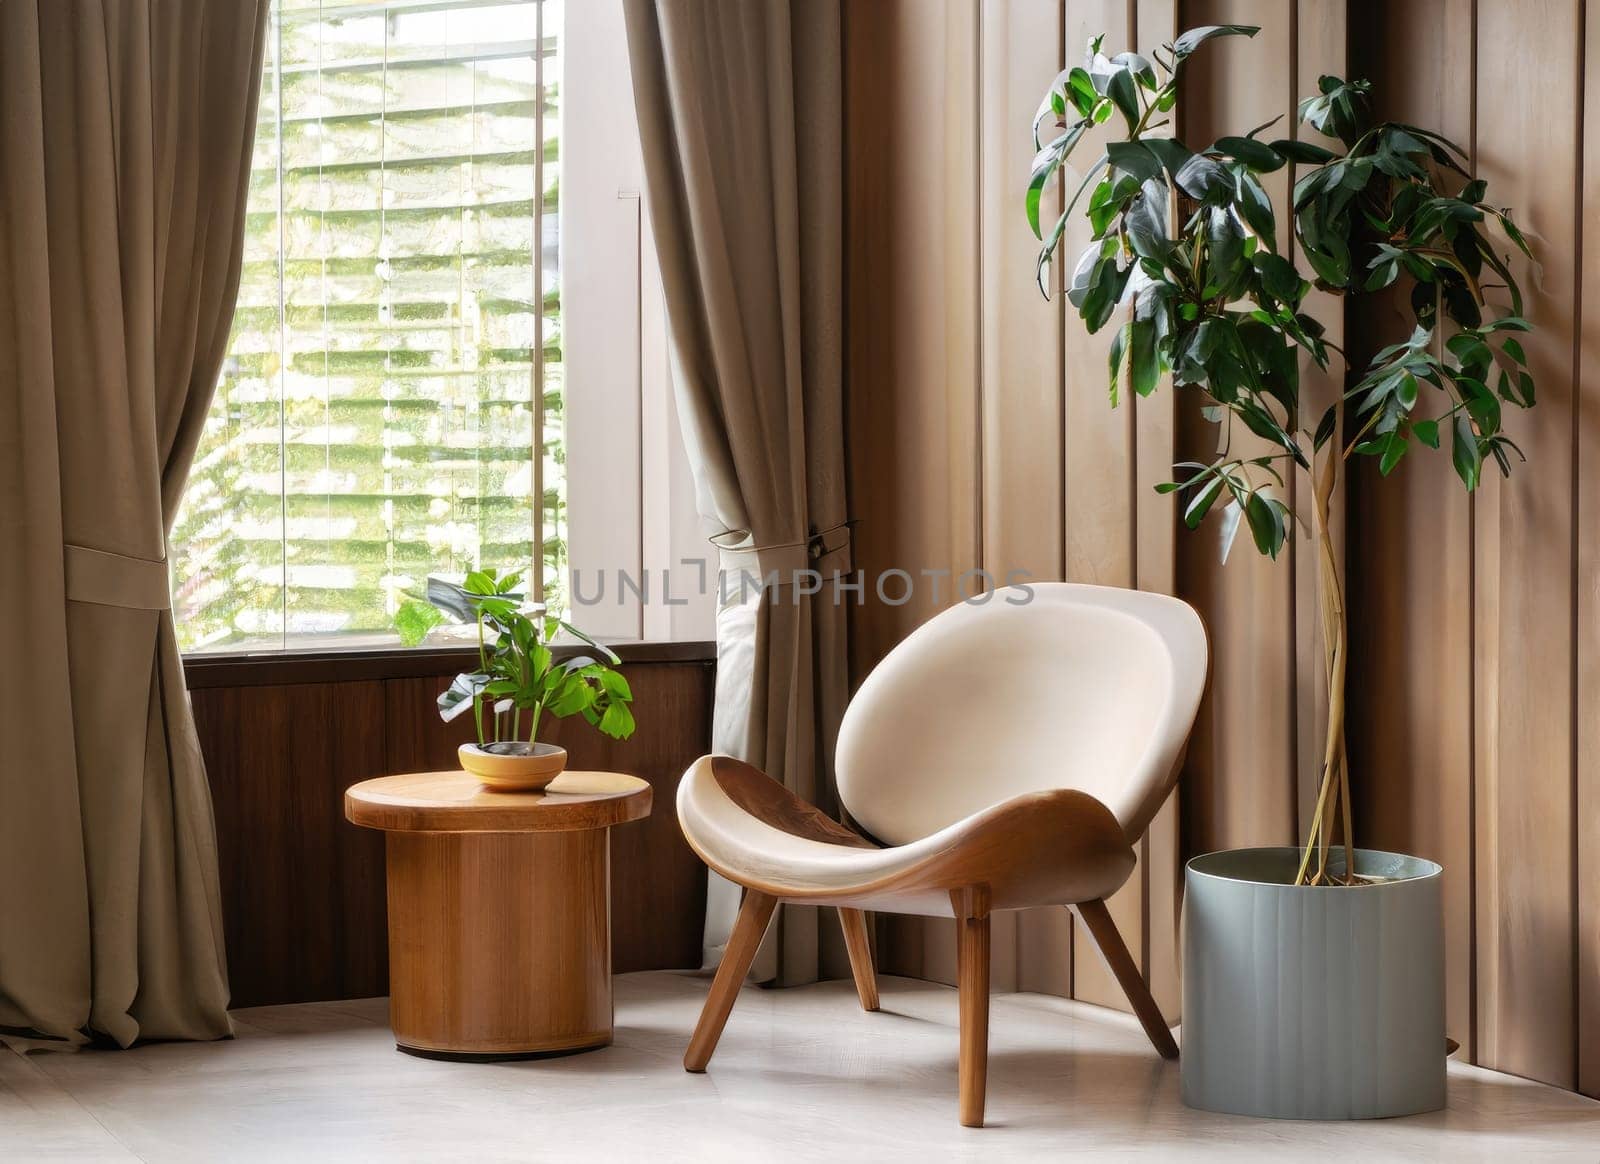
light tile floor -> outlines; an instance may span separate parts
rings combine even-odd
[[[0,1160],[240,1161],[582,1160],[586,1161],[1029,1160],[1064,1156],[1299,1161],[1320,1153],[1345,1164],[1404,1159],[1600,1159],[1600,1103],[1518,1079],[1452,1063],[1449,1110],[1423,1117],[1346,1125],[1257,1121],[1192,1112],[1179,1102],[1177,1067],[1157,1059],[1131,1017],[1037,994],[994,997],[987,1128],[964,1130],[956,1124],[956,998],[949,987],[884,978],[882,1012],[861,1013],[848,982],[781,991],[744,990],[708,1074],[686,1075],[679,1060],[708,983],[698,976],[658,972],[617,979],[617,1043],[599,1052],[548,1060],[476,1065],[425,1061],[394,1051],[382,999],[235,1011],[238,1038],[223,1043],[154,1045],[127,1052],[0,1054]]]

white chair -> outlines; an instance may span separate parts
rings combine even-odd
[[[698,759],[679,786],[678,813],[687,841],[711,868],[746,888],[739,917],[683,1063],[690,1072],[704,1071],[778,902],[838,906],[862,1006],[877,1010],[877,989],[862,909],[958,919],[960,1122],[981,1127],[985,1097],[991,911],[1050,905],[1069,906],[1085,924],[1159,1053],[1173,1059],[1178,1048],[1103,903],[1135,869],[1134,846],[1173,786],[1207,673],[1207,645],[1201,621],[1188,605],[1168,596],[1113,588],[1057,583],[999,590],[985,605],[960,604],[932,619],[900,643],[864,681],[843,718],[835,771],[841,803],[865,836],[829,818],[750,765],[721,755]]]

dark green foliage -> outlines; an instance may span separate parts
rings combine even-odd
[[[522,575],[490,569],[468,573],[461,585],[430,577],[425,598],[435,609],[462,621],[476,623],[479,641],[479,669],[458,675],[437,700],[441,718],[450,721],[470,708],[474,714],[479,742],[523,739],[522,714],[528,713],[527,742],[534,743],[543,714],[563,717],[578,713],[605,735],[621,739],[634,733],[631,689],[622,674],[611,668],[620,661],[615,653],[569,623],[545,613],[543,606],[536,603],[530,614],[523,612]],[[547,644],[563,629],[602,656],[605,662],[587,654],[556,661]]]
[[[1092,333],[1121,317],[1109,359],[1112,404],[1124,384],[1147,396],[1163,376],[1205,395],[1204,415],[1222,428],[1216,460],[1176,466],[1185,476],[1160,488],[1183,494],[1185,522],[1193,528],[1222,500],[1225,553],[1242,519],[1259,551],[1276,557],[1293,521],[1278,493],[1282,461],[1305,468],[1337,436],[1328,456],[1375,456],[1384,475],[1397,467],[1414,440],[1436,449],[1447,431],[1457,472],[1471,490],[1488,458],[1506,473],[1516,448],[1501,430],[1502,404],[1531,407],[1535,389],[1516,333],[1528,330],[1519,289],[1488,228],[1528,255],[1528,246],[1505,210],[1486,203],[1486,185],[1464,174],[1460,149],[1435,132],[1399,123],[1373,123],[1368,82],[1326,77],[1299,109],[1300,124],[1330,140],[1329,147],[1291,139],[1262,140],[1272,122],[1197,151],[1162,132],[1178,99],[1178,77],[1187,56],[1210,38],[1255,35],[1249,26],[1210,26],[1189,31],[1149,54],[1104,55],[1096,37],[1084,65],[1063,71],[1052,83],[1034,121],[1035,156],[1025,205],[1029,223],[1043,241],[1036,268],[1041,291],[1049,295],[1048,273],[1071,215],[1085,214],[1094,238],[1066,282],[1068,298]],[[1310,432],[1301,428],[1299,371],[1303,354],[1325,369],[1332,346],[1302,305],[1312,286],[1284,256],[1275,210],[1258,177],[1294,165],[1293,228],[1298,250],[1322,289],[1341,295],[1374,292],[1404,279],[1415,328],[1408,339],[1381,350]],[[1116,115],[1126,124],[1126,136],[1107,145],[1046,235],[1039,213],[1047,184],[1089,130]],[[1256,434],[1273,447],[1265,456],[1229,452],[1240,429]],[[1490,306],[1489,291],[1502,291],[1510,306]],[[1059,132],[1046,143],[1041,130],[1051,124]]]

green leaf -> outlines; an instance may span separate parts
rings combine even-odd
[[[1144,183],[1139,192],[1128,205],[1124,213],[1124,229],[1130,246],[1135,254],[1159,263],[1164,262],[1169,242],[1167,232],[1169,191],[1162,177],[1154,177]]]
[[[1041,101],[1033,120],[1033,143],[1036,151],[1042,148],[1043,144],[1040,133],[1042,126],[1053,116],[1059,119],[1064,118],[1068,72],[1063,70],[1052,82]]]
[[[1531,331],[1532,326],[1526,319],[1513,315],[1508,315],[1500,317],[1485,325],[1482,330],[1489,332],[1500,330],[1512,330],[1522,332]]]
[[[1469,491],[1475,490],[1479,482],[1481,471],[1482,455],[1470,418],[1464,414],[1457,413],[1452,430],[1452,459],[1455,470]]]
[[[1254,37],[1259,30],[1259,26],[1229,24],[1200,26],[1186,31],[1177,37],[1172,44],[1173,55],[1179,60],[1191,54],[1202,44],[1214,38],[1226,36],[1239,36]]]
[[[1291,162],[1321,166],[1338,156],[1332,151],[1317,145],[1292,139],[1278,139],[1270,143],[1271,149]]]
[[[623,703],[612,703],[606,707],[598,725],[600,731],[607,736],[618,739],[625,739],[632,735],[635,729],[635,721],[628,706]]]
[[[1258,172],[1272,172],[1285,165],[1285,158],[1268,145],[1246,137],[1228,136],[1218,139],[1213,148],[1218,151],[1236,159]]]
[[[621,672],[612,670],[608,668],[600,668],[596,673],[596,677],[602,688],[611,698],[630,702],[633,698],[629,684]]]
[[[1395,389],[1395,398],[1400,407],[1408,412],[1414,407],[1417,401],[1419,388],[1417,379],[1413,374],[1407,373],[1402,375]]]
[[[1283,514],[1278,506],[1273,504],[1259,492],[1251,492],[1245,505],[1245,515],[1258,551],[1275,559],[1285,540],[1285,530]]]
[[[1148,397],[1156,388],[1159,381],[1160,368],[1155,338],[1155,325],[1149,321],[1136,319],[1131,325],[1131,374],[1133,390],[1141,397]]]
[[[1269,197],[1256,179],[1248,173],[1242,172],[1238,175],[1237,191],[1238,195],[1237,205],[1241,215],[1250,228],[1265,244],[1269,250],[1276,251],[1275,226],[1275,217]]]
[[[1045,240],[1039,252],[1036,263],[1036,282],[1043,297],[1048,300],[1050,296],[1050,291],[1046,283],[1046,278],[1052,258],[1063,234],[1068,220],[1068,212],[1064,211],[1059,217],[1049,236]]]
[[[1112,64],[1126,69],[1145,88],[1155,90],[1159,84],[1153,62],[1147,57],[1137,52],[1118,53],[1112,60]]]
[[[1067,76],[1067,85],[1068,95],[1079,114],[1086,118],[1090,115],[1099,100],[1099,96],[1088,73],[1079,65],[1069,70]]]
[[[426,637],[428,632],[443,621],[443,614],[435,607],[427,603],[409,598],[398,609],[394,618],[394,625],[402,645],[409,648],[418,646]]]
[[[1119,328],[1110,345],[1109,360],[1109,395],[1112,408],[1116,408],[1118,404],[1118,396],[1119,380],[1128,342],[1132,331],[1132,320]]]
[[[546,706],[547,711],[559,719],[581,711],[593,704],[595,696],[594,690],[579,676],[574,675],[564,680]]]
[[[1520,398],[1518,402],[1522,407],[1529,408],[1533,407],[1535,403],[1535,383],[1530,373],[1523,371],[1518,374],[1517,379],[1520,391]]]
[[[1233,546],[1243,513],[1242,508],[1237,500],[1231,500],[1223,509],[1220,530],[1220,561],[1225,564]]]
[[[1174,184],[1198,201],[1215,203],[1232,198],[1235,190],[1234,180],[1225,167],[1213,159],[1197,154],[1189,154],[1185,151],[1184,161],[1172,174]],[[1152,149],[1157,148],[1154,138],[1149,144]]]
[[[492,678],[483,671],[457,674],[449,687],[436,699],[441,719],[446,722],[452,721],[469,708]]]
[[[1025,209],[1028,222],[1036,237],[1043,237],[1040,222],[1040,206],[1045,186],[1066,155],[1067,149],[1063,147],[1071,135],[1071,131],[1039,150],[1034,158],[1025,197]]]
[[[1428,447],[1434,449],[1439,447],[1440,441],[1438,421],[1434,420],[1420,420],[1412,423],[1411,430],[1418,440]]]
[[[1397,428],[1384,434],[1381,440],[1382,447],[1380,457],[1380,474],[1387,477],[1407,452],[1408,444],[1398,428]]]
[[[1295,267],[1285,258],[1269,251],[1258,251],[1251,259],[1260,276],[1262,288],[1270,295],[1292,307],[1298,304],[1303,294],[1304,283]]]
[[[1145,140],[1110,141],[1106,147],[1106,158],[1113,170],[1131,176],[1140,184],[1160,174],[1163,167],[1161,158]]]
[[[1532,259],[1533,255],[1522,233],[1512,220],[1509,210],[1500,210],[1496,216],[1506,234],[1525,256]]]
[[[612,664],[620,663],[620,658],[609,648],[596,639],[565,620],[557,620],[560,628],[599,652]]]
[[[1210,208],[1206,228],[1207,257],[1205,297],[1209,298],[1215,295],[1229,296],[1233,288],[1241,281],[1244,235],[1239,223],[1227,207],[1216,206]]]
[[[1140,120],[1141,114],[1137,93],[1136,83],[1132,73],[1124,69],[1120,69],[1111,75],[1107,84],[1107,95],[1125,117],[1130,132],[1134,131]]]
[[[1215,476],[1205,486],[1198,490],[1184,511],[1183,519],[1187,527],[1191,529],[1197,528],[1223,490],[1225,480],[1220,476]]]

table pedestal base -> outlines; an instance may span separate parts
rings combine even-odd
[[[605,1046],[612,1041],[613,1015],[610,970],[608,831],[599,829],[526,833],[387,833],[391,1023],[399,1049],[431,1057],[504,1058],[567,1053]]]

